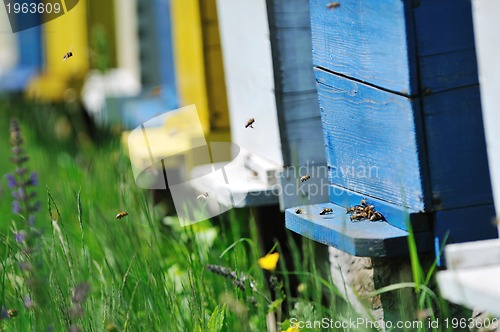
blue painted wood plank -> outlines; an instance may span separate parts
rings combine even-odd
[[[423,98],[427,146],[434,204],[435,209],[447,209],[475,205],[485,204],[493,202],[490,180],[480,101],[479,86],[472,86],[430,95]]]
[[[422,175],[424,172],[420,155],[422,148],[418,143],[420,127],[418,122],[419,106],[418,102],[399,95],[384,91],[317,69],[315,73],[318,81],[318,94],[322,119],[327,162],[330,168],[329,178],[332,184],[363,194],[416,210],[424,210],[424,187]]]
[[[408,95],[417,93],[416,65],[414,47],[411,39],[413,34],[412,30],[413,24],[410,10],[411,1],[391,0],[375,1],[371,0],[343,1],[340,6],[334,9],[326,8],[329,1],[321,0],[310,0],[313,58],[314,65],[320,67],[382,87],[386,89]]]
[[[430,216],[422,211],[409,209],[395,204],[390,203],[368,195],[364,195],[335,185],[329,185],[329,191],[330,201],[335,204],[345,207],[359,205],[361,200],[365,199],[367,203],[375,206],[376,210],[380,212],[385,218],[389,224],[403,230],[409,230],[409,224],[411,224],[413,231],[430,231],[432,228]]]
[[[460,87],[478,84],[478,79],[476,57],[474,48],[473,49],[451,52],[421,56],[419,59],[419,64],[421,76],[421,87],[424,94],[435,93],[442,91]]]
[[[493,204],[442,211],[436,212],[434,217],[435,221],[434,235],[436,247],[436,256],[439,251],[447,238],[446,244],[457,243],[490,239],[498,237],[498,230],[493,221],[495,217],[495,209]]]
[[[285,161],[285,165],[290,166],[299,165],[326,164],[325,155],[325,150],[323,142],[321,122],[318,115],[318,117],[292,121],[287,122],[284,126],[281,126],[282,143],[283,155]]]
[[[283,109],[282,115],[283,117],[283,121],[292,121],[316,118],[321,124],[317,92],[315,83],[314,90],[295,93],[288,93],[284,94],[280,93],[275,93],[277,102],[281,103],[280,110]]]
[[[170,0],[154,0],[154,19],[158,52],[158,60],[157,69],[159,72],[159,84],[162,85],[162,88],[168,90],[168,95],[173,96],[177,95],[176,87],[175,70],[172,41],[171,16],[170,11]]]
[[[392,226],[385,222],[375,222],[363,221],[351,222],[345,212],[345,208],[331,203],[326,203],[322,204],[309,205],[290,208],[285,211],[286,226],[293,231],[321,243],[338,248],[343,251],[355,256],[372,257],[377,257],[398,256],[407,254],[408,250],[407,241],[408,232],[402,230]],[[428,232],[420,232],[415,234],[417,239],[417,244],[420,251],[430,251],[432,248],[432,235]],[[320,211],[325,208],[332,208],[333,214],[319,215]],[[300,215],[295,212],[298,207],[303,211]]]

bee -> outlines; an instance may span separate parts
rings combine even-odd
[[[366,199],[363,198],[360,202],[361,205],[365,207],[367,206],[367,202]]]
[[[302,213],[302,209],[301,208],[297,208],[295,211],[296,214],[301,214]]]
[[[249,128],[254,128],[253,125],[255,123],[255,119],[254,118],[250,118],[245,125],[245,128],[251,127]]]
[[[64,61],[65,61],[71,57],[73,56],[73,55],[72,51],[68,51],[65,55],[64,53],[63,60]]]
[[[12,308],[11,308],[7,310],[7,315],[9,318],[16,317],[18,315],[18,311],[16,309]]]
[[[120,212],[116,215],[115,219],[116,218],[117,219],[121,219],[125,217],[126,216],[128,216],[128,213],[124,211]]]
[[[304,182],[310,179],[311,177],[312,176],[305,174],[307,175],[305,175],[300,178],[300,182]]]
[[[160,86],[156,86],[152,87],[150,91],[149,96],[153,97],[157,97],[161,95],[162,91],[162,87]]]
[[[340,3],[338,2],[332,2],[328,3],[326,7],[331,10],[339,7],[340,5]]]
[[[325,208],[318,214],[323,215],[334,213],[333,212],[332,208]]]
[[[204,192],[197,196],[197,200],[204,200],[208,199],[209,195],[209,193],[208,192]]]
[[[386,221],[385,217],[379,212],[374,212],[372,216],[368,219],[371,221]]]

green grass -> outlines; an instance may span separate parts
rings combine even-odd
[[[82,124],[81,115],[71,106],[28,105],[4,100],[0,104],[0,153],[5,156],[10,154],[8,125],[12,116],[19,118],[26,143],[25,147],[30,157],[29,168],[40,175],[36,193],[43,206],[37,215],[37,226],[44,234],[37,239],[37,250],[27,257],[14,239],[12,229],[26,229],[25,219],[11,212],[11,196],[3,176],[0,181],[0,278],[1,286],[0,301],[3,307],[17,309],[19,316],[0,320],[0,331],[45,331],[50,326],[55,331],[67,331],[72,324],[86,331],[266,331],[266,318],[270,311],[276,322],[284,322],[282,329],[286,330],[292,318],[315,320],[326,317],[341,321],[357,317],[329,279],[327,260],[318,260],[314,242],[304,239],[301,247],[291,239],[286,243],[276,243],[276,251],[281,252],[286,244],[292,249],[295,271],[287,271],[283,259],[279,261],[280,269],[272,274],[277,277],[277,282],[270,286],[267,281],[270,274],[261,270],[256,261],[264,254],[259,248],[259,236],[254,218],[248,210],[233,210],[219,217],[187,227],[179,227],[172,218],[164,218],[171,208],[162,204],[154,205],[152,193],[135,185],[127,156],[121,148],[118,135],[106,133],[92,140]],[[416,251],[412,250],[415,279],[413,283],[394,285],[378,293],[408,287],[416,289],[414,299],[420,308],[439,305],[443,302],[428,286],[435,269],[423,275]],[[206,270],[208,264],[220,265],[246,275],[244,291],[236,286],[230,280]],[[82,315],[70,315],[69,311],[72,306],[72,289],[83,283],[90,284],[90,293],[83,305]],[[11,172],[14,167],[6,157],[0,160],[0,175]],[[297,276],[300,283],[298,296],[294,298],[289,279],[291,275]],[[20,270],[18,262],[33,259],[33,271],[27,273]],[[35,308],[27,309],[24,303],[27,294],[35,301]],[[114,218],[120,210],[130,214],[121,220]],[[415,312],[402,313],[402,319],[414,319]]]

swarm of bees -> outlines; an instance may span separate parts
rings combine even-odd
[[[300,178],[300,182],[304,182],[310,179],[311,177],[311,176],[307,174],[305,175]]]
[[[253,125],[255,123],[255,119],[254,118],[250,118],[245,125],[245,128],[248,128],[249,127],[253,129],[254,128]]]
[[[319,214],[322,215],[332,214],[333,212],[332,208],[325,208],[321,210]]]
[[[297,208],[295,211],[296,214],[301,214],[302,213],[302,209],[301,208]]]
[[[116,216],[116,219],[121,219],[125,217],[126,216],[128,216],[128,213],[124,211],[123,212],[119,212]]]
[[[336,8],[340,6],[340,3],[338,2],[332,2],[328,3],[326,7],[331,10]]]
[[[202,193],[197,196],[197,200],[207,200],[209,196],[209,193],[207,192],[203,192],[205,193]]]
[[[351,215],[350,217],[351,221],[358,221],[366,219],[370,221],[386,221],[385,217],[379,212],[375,210],[374,205],[367,204],[366,200],[362,199],[360,203],[362,205],[355,205],[347,208],[347,212],[346,213]]]
[[[71,57],[73,56],[73,55],[72,51],[67,52],[65,55],[64,53],[63,60],[64,61],[65,61]]]

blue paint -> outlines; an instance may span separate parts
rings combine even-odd
[[[385,91],[329,73],[319,69],[314,69],[318,83],[318,94],[322,119],[327,162],[330,169],[329,179],[332,184],[357,192],[363,195],[367,195],[418,211],[424,209],[424,188],[419,151],[419,123],[415,123],[415,117],[420,111],[419,104],[412,99]]]
[[[42,66],[42,48],[41,27],[37,25],[36,27],[15,33],[17,40],[19,58],[15,67],[10,71],[0,76],[0,91],[13,92],[23,91],[27,85],[34,76],[38,73]],[[31,21],[37,17],[35,16],[28,15]]]
[[[437,266],[441,266],[441,248],[440,244],[439,237],[434,237],[434,242],[435,254],[437,265]]]
[[[321,122],[317,97],[315,80],[312,66],[310,16],[308,0],[269,0],[267,6],[275,84],[275,93],[283,157],[285,166],[292,166],[312,164],[325,165],[325,155],[321,131]]]
[[[367,257],[382,257],[404,255],[408,249],[407,238],[409,233],[392,226],[385,222],[379,222],[361,221],[351,222],[345,212],[345,208],[331,203],[326,203],[305,206],[300,206],[302,213],[298,214],[295,212],[296,208],[287,209],[285,212],[286,226],[293,231],[316,241],[339,249],[352,255]],[[418,249],[421,251],[430,251],[432,248],[432,239],[429,232],[420,232],[415,234]],[[328,207],[333,210],[333,214],[321,215],[319,214],[321,210]]]

